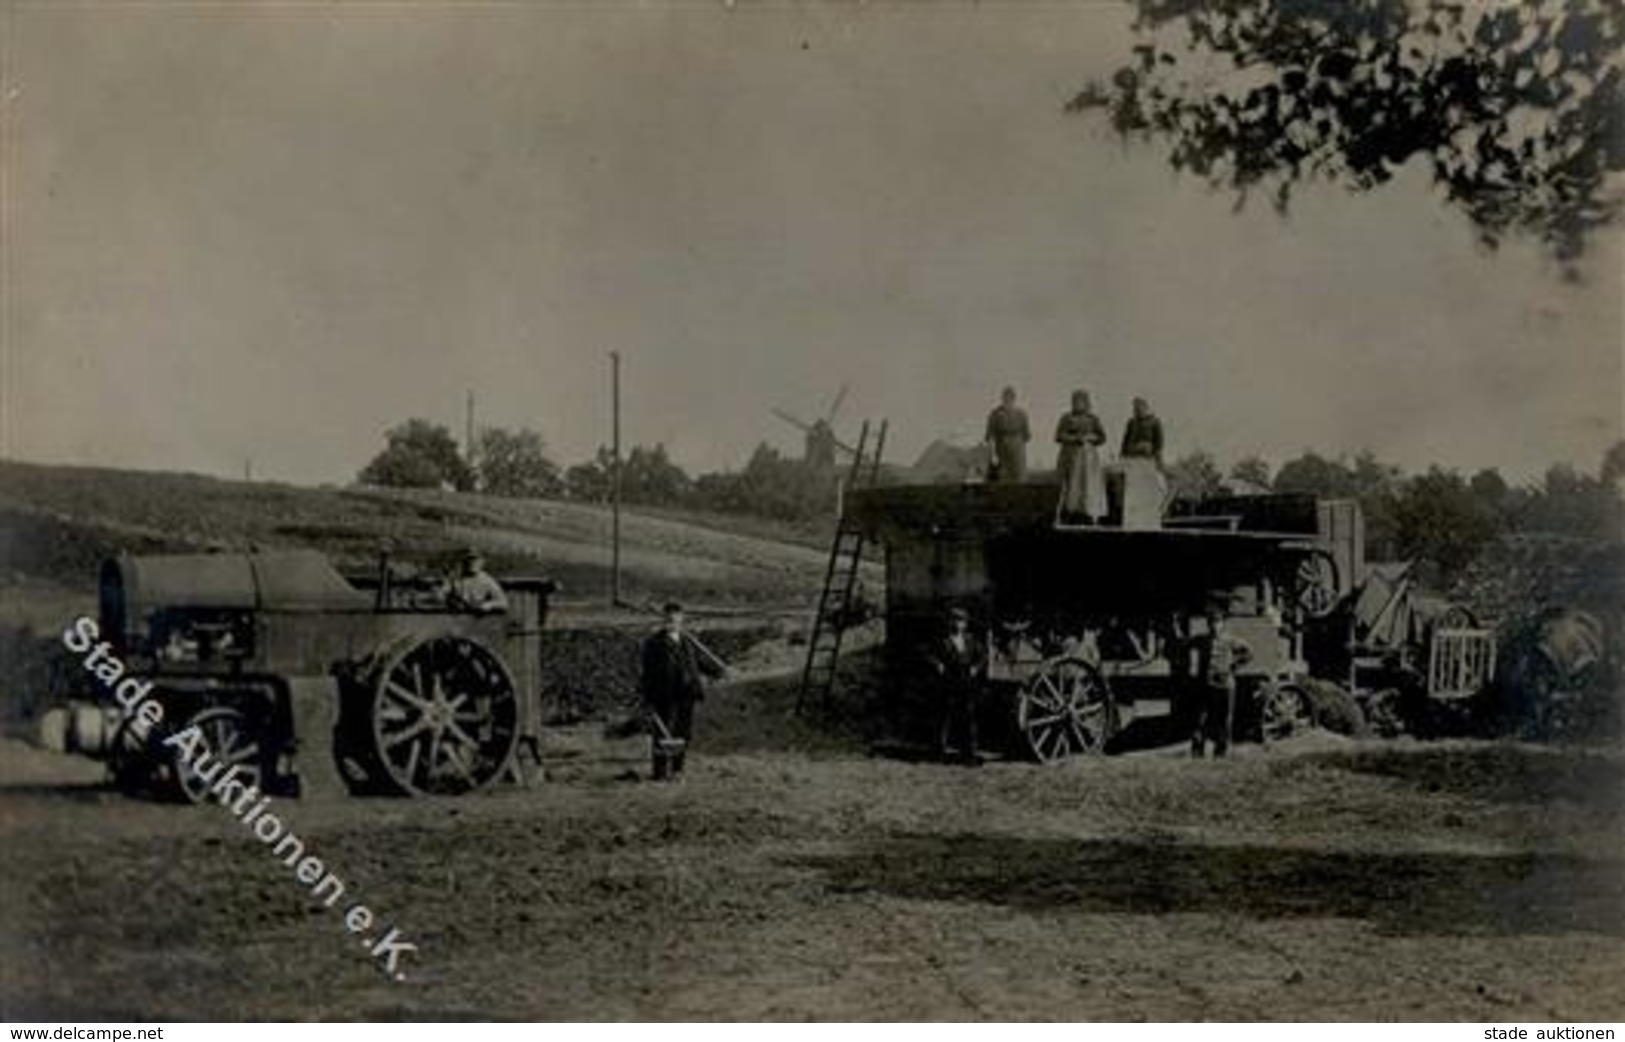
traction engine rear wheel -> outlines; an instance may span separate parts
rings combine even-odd
[[[1029,753],[1041,763],[1054,763],[1079,754],[1099,754],[1114,732],[1115,716],[1111,693],[1098,669],[1084,658],[1065,657],[1047,662],[1023,686],[1018,694],[1017,725]]]
[[[445,635],[422,640],[387,658],[375,674],[369,694],[365,757],[382,789],[404,795],[459,795],[477,790],[497,780],[510,766],[519,738],[519,709],[516,684],[501,658],[482,643],[463,636]]]

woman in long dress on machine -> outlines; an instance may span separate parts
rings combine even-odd
[[[1061,483],[1061,498],[1058,507],[1058,521],[1097,523],[1108,511],[1103,471],[1098,447],[1106,441],[1105,429],[1092,411],[1089,394],[1080,390],[1073,392],[1070,411],[1062,415],[1058,423],[1055,438],[1060,447],[1056,469]]]

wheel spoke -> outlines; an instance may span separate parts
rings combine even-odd
[[[428,720],[425,716],[408,727],[385,735],[383,741],[385,749],[391,749],[406,741],[413,739],[425,731],[431,726]]]
[[[220,718],[216,717],[200,725],[199,729],[202,733],[205,749],[212,757],[219,758],[229,746],[230,733],[225,724]]]
[[[431,732],[429,748],[428,772],[431,777],[440,775],[440,766],[443,730],[436,729]]]
[[[464,761],[460,750],[452,747],[447,747],[447,759],[456,770],[472,785],[478,784],[470,768]]]
[[[1044,708],[1058,710],[1064,706],[1065,700],[1061,693],[1056,687],[1054,682],[1047,674],[1040,674],[1034,688],[1034,693],[1040,703]]]
[[[477,740],[454,721],[448,721],[445,731],[446,736],[471,749],[478,749],[479,744]]]
[[[418,765],[423,745],[423,741],[414,741],[410,747],[407,762],[405,766],[405,774],[410,779],[416,779],[418,771]]]
[[[235,726],[230,726],[228,735],[222,739],[222,748],[218,757],[229,764],[239,764],[259,755],[259,745],[243,730]]]
[[[395,681],[390,681],[386,686],[386,691],[420,711],[427,711],[430,707],[431,703],[414,692],[408,690]]]

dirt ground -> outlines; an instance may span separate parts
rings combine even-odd
[[[357,896],[419,946],[399,982],[385,979],[359,943],[225,810],[141,804],[105,789],[98,766],[5,741],[0,757],[0,1017],[7,1019],[830,1019],[1619,1020],[1625,1014],[1625,760],[1619,753],[1487,743],[1378,743],[1319,736],[1197,764],[1166,749],[1045,768],[999,761],[977,769],[869,757],[856,747],[806,755],[764,742],[708,741],[704,718],[688,780],[672,787],[631,780],[643,748],[584,726],[549,736],[550,781],[464,800],[283,802],[282,816]],[[746,686],[706,703],[713,724],[751,712]]]

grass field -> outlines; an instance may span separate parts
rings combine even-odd
[[[361,946],[224,810],[133,803],[99,786],[95,766],[9,745],[0,748],[0,1017],[42,1020],[247,1018],[830,1019],[1621,1020],[1625,1010],[1625,832],[1620,799],[1625,767],[1618,755],[1484,743],[1377,745],[1322,736],[1210,763],[1155,753],[1046,768],[996,762],[978,770],[868,758],[852,746],[808,756],[792,733],[741,743],[730,732],[751,709],[721,692],[705,712],[688,781],[670,788],[632,781],[644,748],[581,729],[552,734],[553,782],[465,800],[288,802],[277,808],[334,872],[417,945],[400,982],[385,980]]]

